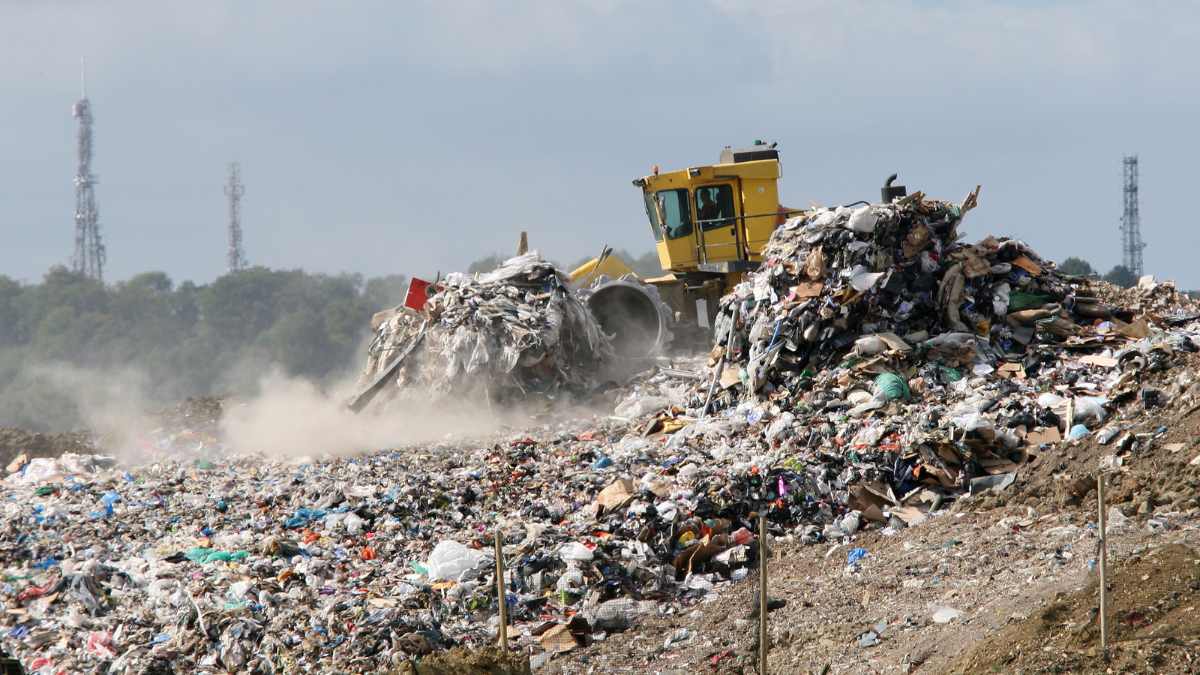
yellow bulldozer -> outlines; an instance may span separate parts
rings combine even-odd
[[[607,333],[617,335],[618,351],[633,356],[661,346],[664,334],[706,333],[716,313],[717,300],[760,264],[762,251],[776,227],[803,211],[784,207],[779,202],[778,181],[782,174],[778,146],[760,141],[745,149],[724,148],[717,163],[661,173],[656,165],[650,174],[632,181],[641,191],[663,274],[632,283],[615,281],[598,286],[589,298],[589,307]],[[608,250],[572,271],[571,278],[579,286],[592,285],[601,275],[613,280],[632,274],[632,270]],[[894,175],[883,185],[884,202],[905,194],[904,186],[893,186]],[[656,299],[643,283],[657,290]]]

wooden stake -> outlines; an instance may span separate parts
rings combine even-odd
[[[1107,635],[1107,566],[1107,550],[1105,500],[1104,492],[1105,478],[1103,472],[1099,472],[1097,482],[1099,539],[1099,573],[1100,577],[1099,610],[1100,635],[1103,658],[1107,662],[1109,658]]]
[[[768,635],[768,623],[767,572],[766,519],[765,514],[759,514],[759,558],[760,562],[759,593],[759,675],[767,675]]]
[[[508,647],[507,626],[507,608],[504,575],[504,565],[501,532],[497,529],[494,541],[495,551],[496,585],[499,604],[499,645],[501,649],[507,651]]]

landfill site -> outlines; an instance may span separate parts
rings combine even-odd
[[[987,206],[987,189],[939,199],[887,181],[877,202],[794,210],[779,206],[775,146],[756,145],[715,165],[639,178],[665,276],[640,278],[609,254],[574,270],[559,269],[528,245],[487,273],[456,272],[410,286],[404,305],[379,309],[355,389],[332,418],[345,428],[458,411],[463,421],[416,440],[283,459],[228,434],[255,411],[239,398],[189,400],[166,408],[137,440],[137,460],[86,431],[40,434],[0,429],[3,507],[0,548],[4,673],[887,673],[1200,672],[1200,307],[1171,283],[1146,274],[1130,289],[1063,272],[1028,243],[998,233],[968,242],[961,225]],[[740,170],[737,195],[719,181]]]

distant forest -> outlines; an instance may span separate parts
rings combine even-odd
[[[364,279],[361,275],[343,274],[337,276],[255,268],[225,275],[205,286],[187,282],[176,285],[165,272],[148,272],[108,286],[56,266],[37,284],[23,284],[0,275],[0,425],[42,430],[78,421],[74,392],[64,391],[63,381],[45,377],[44,364],[62,365],[92,374],[133,370],[139,373],[144,395],[166,408],[185,397],[226,393],[248,387],[271,368],[320,382],[352,372],[362,361],[359,351],[367,346],[372,313],[401,303],[407,284],[403,276]]]

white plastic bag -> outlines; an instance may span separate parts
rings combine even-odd
[[[1091,422],[1094,426],[1103,423],[1107,415],[1104,405],[1109,401],[1105,398],[1101,397],[1078,397],[1074,399],[1074,418],[1076,422],[1085,423]]]
[[[854,232],[866,234],[874,231],[879,217],[873,212],[869,206],[862,206],[852,212],[847,222],[846,227]]]
[[[561,548],[559,554],[563,560],[568,562],[572,561],[585,562],[594,560],[594,554],[588,547],[581,543],[577,542],[570,542]]]
[[[439,542],[430,555],[426,564],[429,577],[432,581],[451,580],[463,581],[475,577],[486,566],[489,556],[480,550],[472,549],[452,540],[444,540]]]

